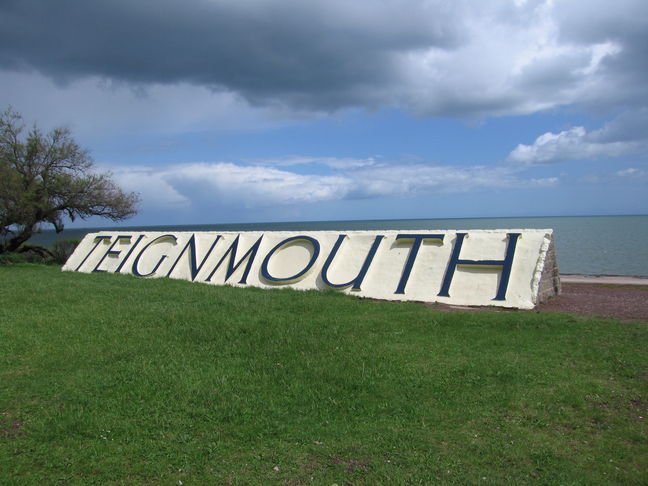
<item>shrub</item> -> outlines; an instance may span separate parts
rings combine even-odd
[[[28,255],[20,253],[16,253],[12,252],[13,253],[0,253],[0,265],[10,265],[20,263],[27,263]]]
[[[21,263],[51,264],[56,262],[46,249],[29,245],[22,245],[17,252],[10,252],[0,253],[0,265],[11,265]]]
[[[62,265],[66,262],[77,246],[80,242],[80,239],[68,239],[55,242],[52,247],[51,252],[55,262]]]

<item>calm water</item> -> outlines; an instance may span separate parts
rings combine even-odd
[[[561,273],[648,276],[648,215],[638,216],[541,217],[525,218],[432,219],[403,220],[347,221],[283,223],[231,224],[175,226],[120,227],[119,231],[127,230],[174,231],[224,231],[287,230],[291,231],[324,230],[340,231],[347,230],[415,229],[424,230],[439,230],[552,228],[556,239],[557,255]],[[82,238],[87,233],[100,230],[100,228],[68,229],[58,235],[53,231],[46,231],[32,238],[31,243],[47,246],[60,239]]]

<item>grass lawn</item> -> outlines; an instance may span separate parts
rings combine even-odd
[[[0,267],[0,485],[52,484],[281,485],[412,485],[416,484],[559,485],[648,484],[648,324],[532,312],[442,312],[420,304],[362,300],[337,293],[219,287],[166,279],[139,279],[133,276],[63,273],[56,267],[25,264]]]

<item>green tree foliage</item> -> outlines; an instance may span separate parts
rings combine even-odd
[[[125,192],[117,186],[109,173],[97,173],[88,152],[80,148],[67,128],[57,128],[45,134],[35,126],[23,136],[24,128],[22,116],[11,109],[7,109],[0,117],[0,253],[14,251],[31,237],[44,224],[51,224],[58,233],[63,230],[65,217],[73,221],[78,217],[84,219],[91,216],[102,216],[114,221],[124,220],[134,215],[139,198],[137,194]]]

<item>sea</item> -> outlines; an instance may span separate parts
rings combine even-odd
[[[554,229],[558,264],[562,274],[648,276],[648,215],[629,215],[625,216],[583,216],[438,219],[413,219],[260,223],[184,225],[178,226],[123,226],[107,228],[71,228],[57,234],[52,230],[45,230],[33,237],[29,243],[50,247],[55,241],[66,239],[80,239],[88,233],[105,230],[118,231],[217,231],[310,231],[321,230],[336,231],[359,230],[445,230],[498,229]]]

